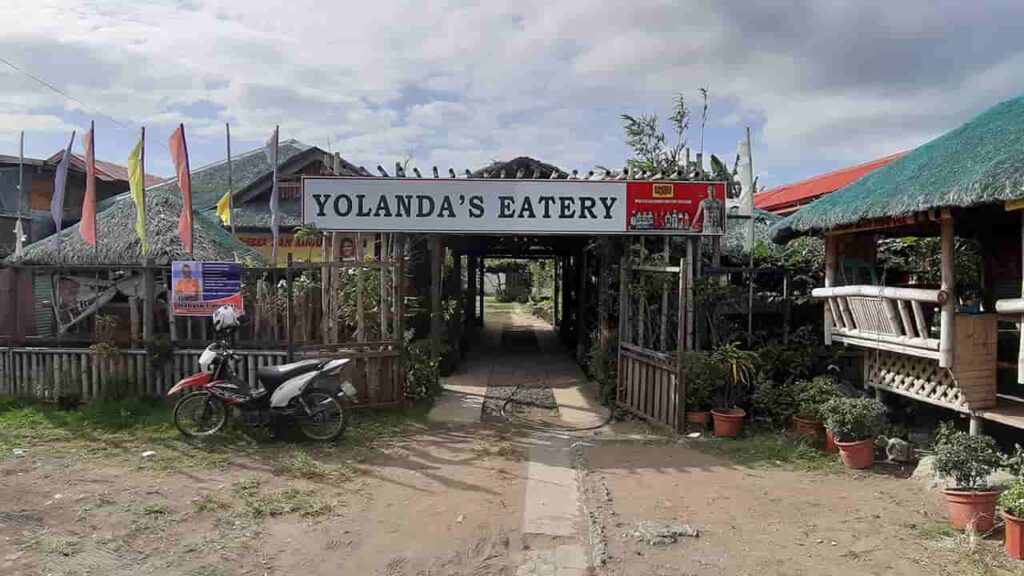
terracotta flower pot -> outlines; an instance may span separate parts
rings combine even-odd
[[[814,418],[803,417],[795,414],[792,419],[795,433],[800,436],[811,437],[809,438],[816,439],[824,436],[825,432],[822,422]]]
[[[870,438],[864,440],[849,442],[834,441],[838,448],[841,460],[847,468],[856,469],[864,469],[869,468],[873,465],[874,455],[874,438]]]
[[[1008,557],[1016,559],[1020,559],[1024,558],[1024,519],[1019,518],[1008,513],[1004,510],[1002,514],[1005,521],[1005,539],[1004,543],[1005,551]]]
[[[724,437],[733,438],[741,435],[743,428],[743,422],[746,414],[744,410],[740,409],[732,409],[724,410],[716,409],[711,412],[713,420],[714,430],[715,437]]]
[[[711,420],[711,413],[708,411],[692,411],[690,412],[686,412],[686,419],[687,423],[698,426],[703,427]]]
[[[837,445],[834,437],[832,433],[831,429],[825,428],[825,451],[829,453],[838,453],[839,449]]]
[[[996,501],[1000,492],[990,490],[978,491],[955,489],[944,489],[943,493],[947,501],[951,524],[954,528],[962,530],[973,523],[976,532],[987,532],[992,529],[994,522]]]

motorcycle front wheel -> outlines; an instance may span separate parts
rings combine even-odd
[[[321,390],[313,390],[303,393],[302,400],[310,412],[306,413],[301,407],[298,416],[298,424],[301,431],[308,439],[316,441],[331,441],[339,437],[344,431],[347,426],[348,420],[344,407],[332,394]]]
[[[223,427],[227,419],[228,411],[224,403],[206,391],[199,391],[190,393],[181,398],[175,406],[173,416],[175,425],[182,434],[188,437],[200,437],[214,434]]]

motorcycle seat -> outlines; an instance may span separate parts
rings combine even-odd
[[[323,365],[325,361],[312,359],[280,365],[260,367],[257,371],[257,377],[262,384],[268,391],[272,391],[286,381],[296,376],[317,370]]]

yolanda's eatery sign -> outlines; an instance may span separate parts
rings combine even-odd
[[[453,232],[503,234],[721,234],[725,231],[725,182],[713,182],[546,180],[349,178],[328,177],[303,177],[303,222],[323,230],[338,231]]]

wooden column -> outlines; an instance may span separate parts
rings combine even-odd
[[[696,253],[695,246],[696,242],[695,239],[686,239],[686,266],[679,271],[685,275],[685,292],[683,297],[685,298],[685,327],[684,342],[679,344],[686,350],[692,350],[694,333],[693,327],[695,323],[695,315],[693,287],[694,285],[694,265],[695,259],[700,257]]]
[[[831,234],[826,234],[825,241],[825,277],[824,279],[825,287],[832,287],[835,282],[835,274],[837,259],[837,238]],[[824,345],[832,345],[832,331],[833,321],[830,307],[827,302],[823,305],[824,317],[823,323],[824,329]]]
[[[434,234],[429,236],[430,266],[431,273],[430,298],[430,336],[435,345],[440,345],[443,341],[442,293],[443,259],[443,249],[440,235]]]
[[[484,303],[485,295],[485,279],[486,271],[485,258],[481,256],[479,264],[479,289],[478,293],[479,303],[479,309],[478,326],[483,326],[485,313]]]
[[[561,263],[560,259],[556,257],[554,261],[553,282],[553,323],[556,328],[559,328],[561,323],[560,302],[560,291],[561,287],[560,276],[561,268],[560,263]]]
[[[940,351],[939,366],[945,368],[952,367],[953,361],[954,317],[956,304],[954,250],[954,222],[952,216],[948,210],[943,210],[940,220],[941,232],[941,289],[946,292],[947,298],[941,309],[940,342]]]
[[[611,238],[605,237],[601,239],[598,273],[598,325],[599,341],[602,346],[608,343],[611,331],[609,308],[609,298],[611,282],[610,270],[612,270],[612,253]]]
[[[468,255],[467,260],[466,287],[465,308],[465,326],[469,328],[477,324],[477,292],[478,283],[477,279],[478,275],[478,257],[475,255]]]
[[[587,329],[587,285],[589,280],[587,270],[587,253],[585,249],[579,254],[579,262],[577,296],[576,309],[577,319],[576,356],[578,362],[582,362],[586,355]]]
[[[617,372],[616,397],[618,401],[622,401],[622,388],[624,368],[622,354],[622,345],[630,343],[629,292],[629,259],[628,249],[623,251],[620,261],[619,290],[618,341],[617,352]]]
[[[669,286],[666,281],[662,288],[660,311],[659,350],[663,352],[668,352],[668,317],[669,295]],[[668,236],[663,237],[663,249],[662,251],[664,266],[669,266],[670,244],[670,240]]]

